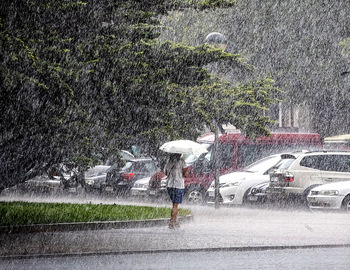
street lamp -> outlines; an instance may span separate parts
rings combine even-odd
[[[216,116],[214,116],[213,123],[215,130],[214,144],[212,152],[214,175],[215,179],[215,208],[218,209],[220,205],[219,197],[219,174],[218,157],[219,129],[217,121]],[[205,43],[223,51],[226,49],[227,44],[227,40],[223,34],[216,32],[214,32],[207,35],[204,41]]]
[[[208,34],[205,39],[204,42],[211,45],[212,46],[219,49],[225,50],[227,45],[227,41],[226,37],[222,34],[217,32],[211,32],[213,33]]]

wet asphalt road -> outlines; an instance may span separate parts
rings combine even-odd
[[[299,254],[301,258],[308,258],[310,253],[321,261],[325,258],[322,254],[327,255],[327,260],[323,262],[322,266],[327,265],[331,268],[303,268],[307,269],[349,269],[342,267],[350,261],[349,253],[350,247],[350,214],[335,212],[311,212],[305,208],[296,208],[234,207],[221,207],[215,210],[213,206],[195,206],[181,205],[192,210],[194,217],[192,222],[182,224],[181,229],[171,230],[164,226],[147,228],[109,230],[47,233],[37,233],[21,235],[0,235],[0,250],[1,260],[0,269],[22,269],[12,268],[11,263],[17,262],[16,266],[27,265],[38,259],[11,259],[7,256],[46,254],[57,255],[67,263],[67,268],[25,268],[29,269],[73,269],[68,266],[74,255],[82,259],[77,261],[84,262],[94,258],[90,265],[98,264],[100,260],[114,261],[126,266],[106,269],[168,269],[154,267],[132,268],[133,263],[142,263],[146,257],[152,262],[160,256],[175,260],[186,261],[187,252],[194,259],[193,266],[200,262],[208,269],[214,259],[207,260],[209,254],[215,254],[225,261],[224,255],[231,258],[246,257],[249,264],[249,257],[259,260],[259,255],[273,252],[278,257],[274,262],[273,253],[266,263],[283,261],[283,254]],[[98,199],[74,198],[80,202],[113,203],[113,201],[102,201]],[[342,261],[343,266],[339,268],[330,265],[338,261]],[[164,203],[154,203],[150,205],[164,206]],[[180,267],[170,269],[199,269],[197,268],[185,268]],[[50,258],[40,258],[40,261],[50,261]],[[299,253],[295,251],[298,247],[302,248]],[[259,269],[257,268],[238,268],[234,269]],[[279,268],[259,268],[263,269],[281,269]],[[333,248],[338,244],[342,248]],[[259,248],[272,250],[255,250]],[[81,254],[89,255],[88,259]],[[116,203],[132,203],[120,201]],[[292,246],[291,250],[284,249]],[[110,262],[106,265],[115,265]],[[61,200],[67,201],[67,197]],[[324,250],[319,246],[325,246]],[[165,205],[170,206],[167,201]]]
[[[100,269],[106,270],[115,269],[132,270],[136,269],[140,270],[145,269],[159,270],[168,269],[200,270],[241,269],[258,270],[265,269],[269,270],[274,269],[287,269],[285,270],[306,269],[328,270],[332,269],[343,270],[349,269],[350,248],[301,248],[297,249],[246,250],[205,251],[183,252],[145,253],[119,254],[107,254],[99,255],[39,258],[19,259],[10,259],[0,260],[0,269],[7,270],[32,270],[73,269],[77,270]]]

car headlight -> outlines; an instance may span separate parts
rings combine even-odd
[[[237,182],[230,182],[222,183],[220,184],[220,188],[225,188],[233,186],[238,186],[243,182],[239,181],[235,181]]]
[[[339,191],[337,190],[322,190],[317,194],[327,196],[334,196],[339,194]]]
[[[255,195],[253,194],[259,193],[259,190],[258,189],[254,187],[254,188],[251,189],[250,194]]]

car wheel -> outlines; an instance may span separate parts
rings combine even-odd
[[[248,188],[244,194],[242,200],[242,205],[249,205],[254,204],[248,200],[248,195],[251,189],[252,188]]]
[[[187,203],[192,204],[202,204],[204,201],[204,193],[202,189],[198,187],[191,187],[185,191],[185,198]]]
[[[348,213],[350,213],[350,194],[348,194],[344,199],[342,203],[342,209]]]

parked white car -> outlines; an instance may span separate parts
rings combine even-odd
[[[325,209],[340,210],[344,210],[350,213],[350,181],[343,182],[339,182],[326,184],[318,186],[312,189],[311,190],[307,197],[308,204],[310,209],[320,209],[327,210]]]
[[[143,178],[136,181],[131,189],[131,195],[135,197],[144,197],[148,196],[148,190],[150,177],[145,177],[147,178]]]
[[[239,171],[224,175],[219,178],[219,187],[221,198],[221,202],[224,204],[232,204],[239,205],[248,202],[247,197],[251,187],[261,183],[265,183],[269,181],[269,171],[273,168],[278,167],[280,162],[282,162],[284,158],[287,154],[275,154],[277,155],[272,155],[259,160],[246,167],[241,171]],[[215,200],[215,183],[213,182],[209,188],[207,192],[207,202],[212,204]]]
[[[317,151],[313,152],[305,152],[297,155],[278,169],[270,173],[270,183],[266,191],[268,199],[273,200],[285,200],[289,201],[300,200],[305,203],[310,190],[315,187],[321,185],[335,182],[350,181],[350,152],[328,151]]]

